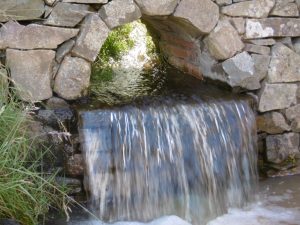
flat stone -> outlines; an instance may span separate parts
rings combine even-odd
[[[276,3],[274,7],[270,13],[271,16],[291,17],[299,17],[299,13],[297,4],[293,2],[295,1],[293,0],[276,0]]]
[[[75,41],[74,40],[71,40],[67,41],[60,46],[57,50],[56,55],[56,60],[58,63],[62,63],[61,62],[66,55],[70,52],[75,44]]]
[[[240,38],[240,37],[237,32],[231,24],[227,21],[220,21],[217,26],[209,35],[207,41],[208,48],[211,55],[216,58],[216,59],[221,60],[227,59],[235,55],[235,54],[243,49],[244,45]]]
[[[256,75],[260,81],[264,79],[267,75],[271,56],[263,55],[253,54],[251,55],[254,62],[255,73],[255,77]]]
[[[298,104],[296,105],[291,107],[287,109],[286,108],[285,114],[288,120],[291,121],[292,121],[300,117],[300,104]]]
[[[31,102],[35,102],[47,99],[52,97],[51,80],[52,66],[55,56],[55,52],[51,50],[36,50],[24,51],[9,49],[7,49],[6,53],[7,61],[6,63],[10,70],[11,77],[15,84],[17,88],[17,92],[21,99],[25,101]]]
[[[55,79],[54,86],[54,91],[61,97],[68,100],[73,100],[83,96],[85,93],[89,85],[90,76],[91,72],[91,64],[82,58],[66,56],[63,60]]]
[[[276,41],[281,43],[285,45],[291,49],[294,50],[294,47],[292,42],[292,38],[290,37],[283,37],[281,38],[277,38]]]
[[[299,154],[299,134],[295,133],[285,133],[287,134],[277,135],[271,135],[267,136],[266,140],[267,156],[268,161],[275,163],[280,163],[287,159],[288,159],[289,156],[294,156]]]
[[[219,8],[216,4],[209,0],[181,0],[179,4],[176,9],[175,13],[173,14],[175,18],[185,22],[189,24],[195,28],[201,33],[207,33],[211,32],[216,25],[218,21],[219,17]]]
[[[291,82],[300,81],[300,55],[291,50],[291,49],[280,43],[278,43],[272,47],[272,55],[268,72],[268,81],[271,83],[287,82]]]
[[[221,11],[223,14],[235,17],[241,17],[258,18],[262,18],[267,17],[269,13],[274,6],[276,1],[272,0],[256,0],[254,1],[245,1],[233,4],[232,5],[223,7]]]
[[[256,45],[270,46],[275,44],[276,43],[275,39],[271,38],[266,38],[268,39],[258,39],[248,40],[246,41]]]
[[[74,27],[89,13],[91,9],[89,5],[79,4],[74,4],[68,3],[58,2],[53,9],[50,15],[44,23],[44,24],[48,25],[57,26],[70,27]]]
[[[82,183],[80,179],[73,178],[67,177],[55,177],[55,181],[60,185],[66,187],[69,195],[76,194],[82,192]]]
[[[295,84],[266,84],[268,83],[264,84],[259,94],[259,111],[262,112],[271,111],[269,110],[284,109],[290,107],[291,105],[296,103],[297,99],[296,100],[297,85]]]
[[[281,113],[277,112],[269,112],[262,115],[259,115],[256,117],[257,125],[258,130],[261,131],[271,134],[278,134],[282,133],[286,131],[290,131],[291,130],[290,126],[286,123],[284,116]]]
[[[243,87],[250,90],[254,90],[260,88],[259,78],[254,75],[254,63],[252,58],[247,52],[243,52],[239,54],[238,54],[232,58],[231,58],[227,60],[222,63],[222,66],[224,70],[228,75],[229,83],[232,87]]]
[[[89,14],[85,19],[82,24],[81,26],[81,30],[79,36],[78,36],[74,47],[72,51],[72,54],[76,56],[81,57],[89,61],[93,62],[96,58],[110,31],[107,26],[101,19],[97,14]]]
[[[171,15],[174,11],[177,5],[180,1],[181,0],[135,0],[136,4],[138,5],[141,10],[143,14],[151,16],[158,16]]]
[[[293,37],[300,36],[300,19],[292,18],[267,18],[263,19],[247,19],[246,22],[246,29],[245,38],[250,39],[258,38],[277,37],[283,37],[288,36]]]
[[[298,37],[294,39],[293,42],[293,46],[296,53],[300,55],[300,37]]]
[[[21,49],[55,49],[61,44],[77,35],[79,31],[78,29],[63,28],[53,27],[35,24],[31,24],[26,26],[21,25],[16,22],[10,21],[3,25],[0,29],[0,49],[12,48]]]
[[[105,5],[100,8],[99,13],[99,14],[102,19],[110,29],[112,29],[119,26],[139,19],[142,15],[140,10],[133,0],[114,0]]]
[[[38,19],[43,15],[44,11],[44,1],[42,0],[1,0],[0,3],[0,22],[6,22],[10,20],[31,20]]]
[[[73,3],[77,3],[92,4],[105,4],[109,1],[107,0],[62,0],[62,2]]]
[[[269,55],[270,53],[270,48],[265,46],[250,44],[245,44],[245,46],[244,51],[251,52],[249,53],[254,53],[264,55]]]

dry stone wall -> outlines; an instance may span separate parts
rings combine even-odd
[[[300,0],[146,0],[1,0],[0,5],[0,56],[9,69],[11,78],[20,91],[20,96],[23,100],[35,102],[50,99],[54,94],[66,100],[74,100],[84,95],[89,84],[91,66],[109,33],[114,28],[141,18],[156,31],[159,38],[159,46],[170,64],[200,79],[207,78],[220,81],[239,91],[251,93],[257,98],[258,114],[257,122],[263,148],[267,149],[266,156],[269,161],[279,163],[299,155],[300,107]]]

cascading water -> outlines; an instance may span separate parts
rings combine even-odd
[[[91,208],[99,218],[108,221],[134,220],[143,221],[148,221],[164,215],[177,215],[195,224],[204,224],[210,219],[226,212],[229,207],[241,207],[251,199],[256,186],[256,139],[255,118],[246,99],[237,99],[203,98],[195,96],[175,96],[142,101],[126,106],[111,107],[93,111],[80,111],[81,124],[80,131],[86,164],[86,185],[89,191],[91,202]]]

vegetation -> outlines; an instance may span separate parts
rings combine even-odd
[[[51,206],[56,207],[61,209],[65,207],[66,194],[64,192],[62,187],[57,185],[54,181],[55,175],[48,175],[44,173],[41,168],[41,161],[45,153],[45,149],[38,148],[33,139],[29,137],[27,127],[29,119],[29,109],[28,105],[22,105],[22,103],[16,101],[11,93],[12,89],[8,90],[7,82],[1,82],[0,91],[0,218],[12,218],[24,225],[34,225],[38,224],[39,216],[43,215],[48,211]],[[0,81],[5,75],[4,70],[0,68]]]

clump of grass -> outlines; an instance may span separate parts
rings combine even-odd
[[[41,161],[46,150],[36,146],[35,141],[28,136],[27,127],[29,116],[29,109],[28,105],[24,105],[20,102],[15,102],[13,95],[6,95],[12,91],[8,91],[8,85],[2,85],[0,91],[0,169],[0,218],[10,218],[15,220],[24,225],[34,225],[38,224],[39,217],[47,212],[50,207],[66,208],[65,201],[67,197],[63,190],[64,188],[59,186],[54,182],[55,174],[50,176],[44,173],[41,168]],[[1,78],[5,77],[5,73],[0,71]]]

